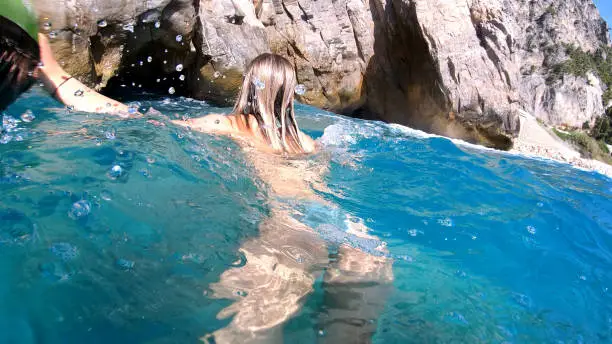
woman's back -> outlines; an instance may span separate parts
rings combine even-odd
[[[305,153],[288,153],[280,154],[270,147],[260,130],[257,122],[253,115],[220,115],[214,114],[186,121],[174,121],[176,123],[201,132],[218,134],[230,136],[243,147],[248,159],[256,170],[258,177],[268,185],[273,196],[283,198],[306,198],[311,199],[316,197],[311,186],[318,183],[326,168],[308,159],[308,155],[314,153],[316,149],[315,142],[307,135],[300,131]]]

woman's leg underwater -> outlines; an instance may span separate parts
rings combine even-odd
[[[338,250],[336,260],[327,271],[324,278],[325,297],[324,302],[324,310],[320,316],[320,330],[324,332],[319,341],[326,343],[370,343],[371,339],[377,328],[377,319],[383,309],[392,287],[393,276],[392,269],[392,262],[388,257],[373,255],[347,245],[342,245]]]
[[[234,299],[234,303],[217,314],[219,318],[226,318],[233,315],[233,319],[228,326],[215,332],[213,336],[216,343],[269,343],[282,341],[280,326],[298,312],[306,296],[312,292],[316,276],[322,272],[328,261],[328,251],[324,242],[311,229],[282,212],[276,212],[273,216],[263,222],[260,227],[260,236],[243,244],[240,251],[246,256],[246,262],[244,266],[229,269],[222,274],[219,282],[211,286],[214,297]]]

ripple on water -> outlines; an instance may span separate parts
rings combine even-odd
[[[106,190],[102,190],[100,193],[100,198],[105,201],[111,201],[112,199],[112,193],[110,191]]]
[[[25,214],[13,209],[0,209],[0,244],[22,244],[31,241],[36,236],[35,225]]]
[[[531,308],[532,306],[532,301],[530,297],[524,294],[518,293],[513,293],[512,296],[513,300],[519,305],[526,308]]]
[[[468,321],[466,319],[461,313],[453,311],[446,313],[444,317],[446,321],[453,324],[465,326],[469,325]]]
[[[118,267],[126,271],[131,270],[135,267],[135,262],[127,259],[121,258],[119,259],[117,259],[116,264]]]
[[[53,336],[60,332],[71,338],[108,327],[108,320],[139,319],[112,336],[120,341],[128,330],[135,341],[165,341],[156,330],[141,337],[140,330],[166,324],[176,342],[189,342],[227,323],[216,319],[214,310],[227,304],[206,293],[223,272],[244,265],[237,253],[241,245],[255,235],[263,217],[269,215],[264,188],[249,174],[242,174],[244,162],[235,151],[226,154],[227,140],[180,130],[167,123],[167,128],[149,126],[145,120],[112,121],[100,126],[81,123],[88,118],[78,112],[53,120],[46,106],[16,106],[13,119],[6,117],[2,134],[11,136],[7,145],[0,145],[0,187],[4,193],[0,211],[0,255],[15,254],[28,259],[0,259],[0,295],[16,299],[22,309],[44,311],[36,320],[40,338],[49,338],[48,343],[62,342]],[[331,163],[326,163],[329,192],[318,189],[320,196],[358,217],[374,219],[367,224],[373,234],[387,236],[389,257],[393,258],[394,290],[385,302],[376,337],[379,342],[565,342],[581,340],[587,343],[607,342],[611,327],[609,297],[610,230],[609,209],[610,182],[594,176],[512,156],[454,148],[451,144],[421,133],[388,130],[388,125],[319,114],[300,105],[296,108],[299,119],[315,135],[322,135]],[[357,238],[346,232],[344,218],[323,210],[310,216],[312,227],[331,243],[332,259],[338,258],[338,246],[348,244],[368,252],[375,251],[381,241]],[[182,118],[201,112],[218,112],[203,103],[177,98],[144,103],[140,110],[154,105],[167,117]],[[293,340],[302,334],[295,327],[324,315],[319,311],[329,305],[327,296],[320,307],[306,307],[281,331]],[[85,125],[99,141],[99,146],[79,135],[48,135],[29,131],[31,126],[58,131],[77,130]],[[299,263],[309,263],[308,252],[285,247],[281,253]],[[333,342],[334,331],[314,325],[314,332]],[[370,290],[369,282],[345,288],[349,294]],[[37,118],[30,124],[19,115],[31,107]],[[312,300],[317,304],[326,287],[317,282]],[[124,176],[114,180],[106,176],[118,164]],[[0,308],[0,327],[13,314]],[[34,163],[26,154],[35,155],[43,167],[25,168]],[[165,303],[154,316],[146,311],[161,301]],[[238,294],[252,289],[233,285],[228,291]],[[31,132],[32,147],[17,142],[19,135],[28,140]],[[54,308],[65,317],[59,326],[55,318]],[[182,339],[174,337],[177,332],[190,333]],[[365,268],[364,261],[346,262]],[[48,190],[79,190],[74,194]],[[166,121],[161,113],[149,118]],[[122,316],[103,316],[115,310]],[[74,293],[83,280],[88,284]],[[22,288],[39,283],[41,288]],[[39,241],[35,224],[41,228]],[[529,225],[538,231],[530,234]]]
[[[75,272],[70,266],[63,262],[49,262],[45,263],[41,263],[39,266],[39,271],[43,277],[52,281],[57,282],[66,281],[72,278]]]
[[[59,243],[55,243],[51,245],[50,250],[54,255],[60,258],[65,261],[73,260],[79,255],[79,251],[77,247],[65,242],[61,242]]]
[[[441,226],[448,227],[453,227],[454,225],[454,223],[452,219],[447,217],[448,218],[438,219],[437,223],[438,222]]]

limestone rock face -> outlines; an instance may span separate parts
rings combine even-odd
[[[572,44],[590,52],[610,43],[606,26],[591,0],[560,1],[556,0],[372,0],[371,5],[375,28],[375,53],[366,76],[367,90],[366,110],[387,120],[411,125],[438,133],[471,139],[487,145],[502,147],[510,144],[509,138],[518,130],[517,109],[527,110],[546,122],[557,124],[564,123],[577,126],[604,113],[601,99],[602,91],[600,83],[570,76],[548,82],[550,68],[566,59],[564,44]]]
[[[567,75],[560,80],[549,80],[549,71],[554,65],[567,59],[564,44],[573,45],[593,53],[601,46],[610,44],[607,25],[602,19],[592,0],[578,0],[556,1],[548,0],[546,1],[521,1],[507,6],[509,15],[515,17],[519,27],[523,29],[517,41],[521,63],[521,70],[519,74],[519,94],[522,107],[545,122],[553,124],[565,124],[578,127],[586,121],[591,121],[605,112],[601,100],[602,86],[599,82]]]
[[[578,126],[602,114],[602,85],[594,74],[585,79],[568,75],[554,81],[549,77],[551,68],[567,58],[563,44],[573,44],[591,52],[609,43],[608,29],[591,0],[199,0],[74,0],[33,0],[43,21],[52,22],[54,52],[67,70],[89,84],[112,94],[122,95],[141,90],[165,93],[172,87],[176,94],[214,101],[223,105],[231,105],[248,62],[262,52],[273,52],[286,56],[294,63],[299,82],[306,86],[307,92],[298,98],[303,102],[351,115],[394,122],[487,145],[507,148],[518,128],[517,111],[526,109],[545,122]]]
[[[513,109],[517,107],[509,98],[517,98],[513,89],[515,63],[511,58],[513,42],[487,31],[491,22],[501,15],[502,9],[475,5],[472,9],[469,2],[442,0],[373,0],[372,6],[375,28],[375,54],[366,73],[367,97],[365,110],[377,114],[387,120],[403,123],[437,133],[498,146],[509,146],[510,140],[504,134],[504,129],[510,131],[514,129]],[[509,30],[500,25],[503,31]]]
[[[273,52],[288,56],[295,63],[299,82],[305,85],[309,91],[301,98],[304,102],[337,110],[343,110],[354,106],[360,102],[362,91],[361,87],[363,74],[373,53],[373,25],[368,5],[361,0],[283,0],[284,13],[277,11],[272,25],[265,27]]]

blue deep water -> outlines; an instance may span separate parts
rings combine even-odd
[[[211,297],[208,286],[218,281],[223,271],[245,259],[239,250],[241,243],[258,236],[258,226],[268,215],[266,189],[248,163],[240,147],[229,138],[188,132],[172,125],[167,119],[230,111],[185,98],[147,100],[136,104],[144,113],[150,106],[162,113],[125,121],[113,117],[70,112],[35,88],[5,112],[0,148],[0,343],[193,343],[227,325],[231,319],[218,319],[217,314],[233,301]],[[387,296],[372,339],[378,343],[612,343],[612,180],[595,173],[577,170],[565,165],[488,150],[394,125],[351,119],[298,105],[298,120],[302,129],[318,139],[323,148],[312,163],[329,165],[323,181],[328,185],[316,193],[338,207],[326,216],[325,207],[312,209],[301,219],[310,226],[341,223],[347,217],[361,220],[377,238],[387,243],[388,257],[393,260],[393,287]],[[324,337],[316,322],[325,305],[321,283],[317,283],[299,312],[282,326],[283,342],[312,343]],[[373,250],[372,242],[355,240],[358,249]]]

